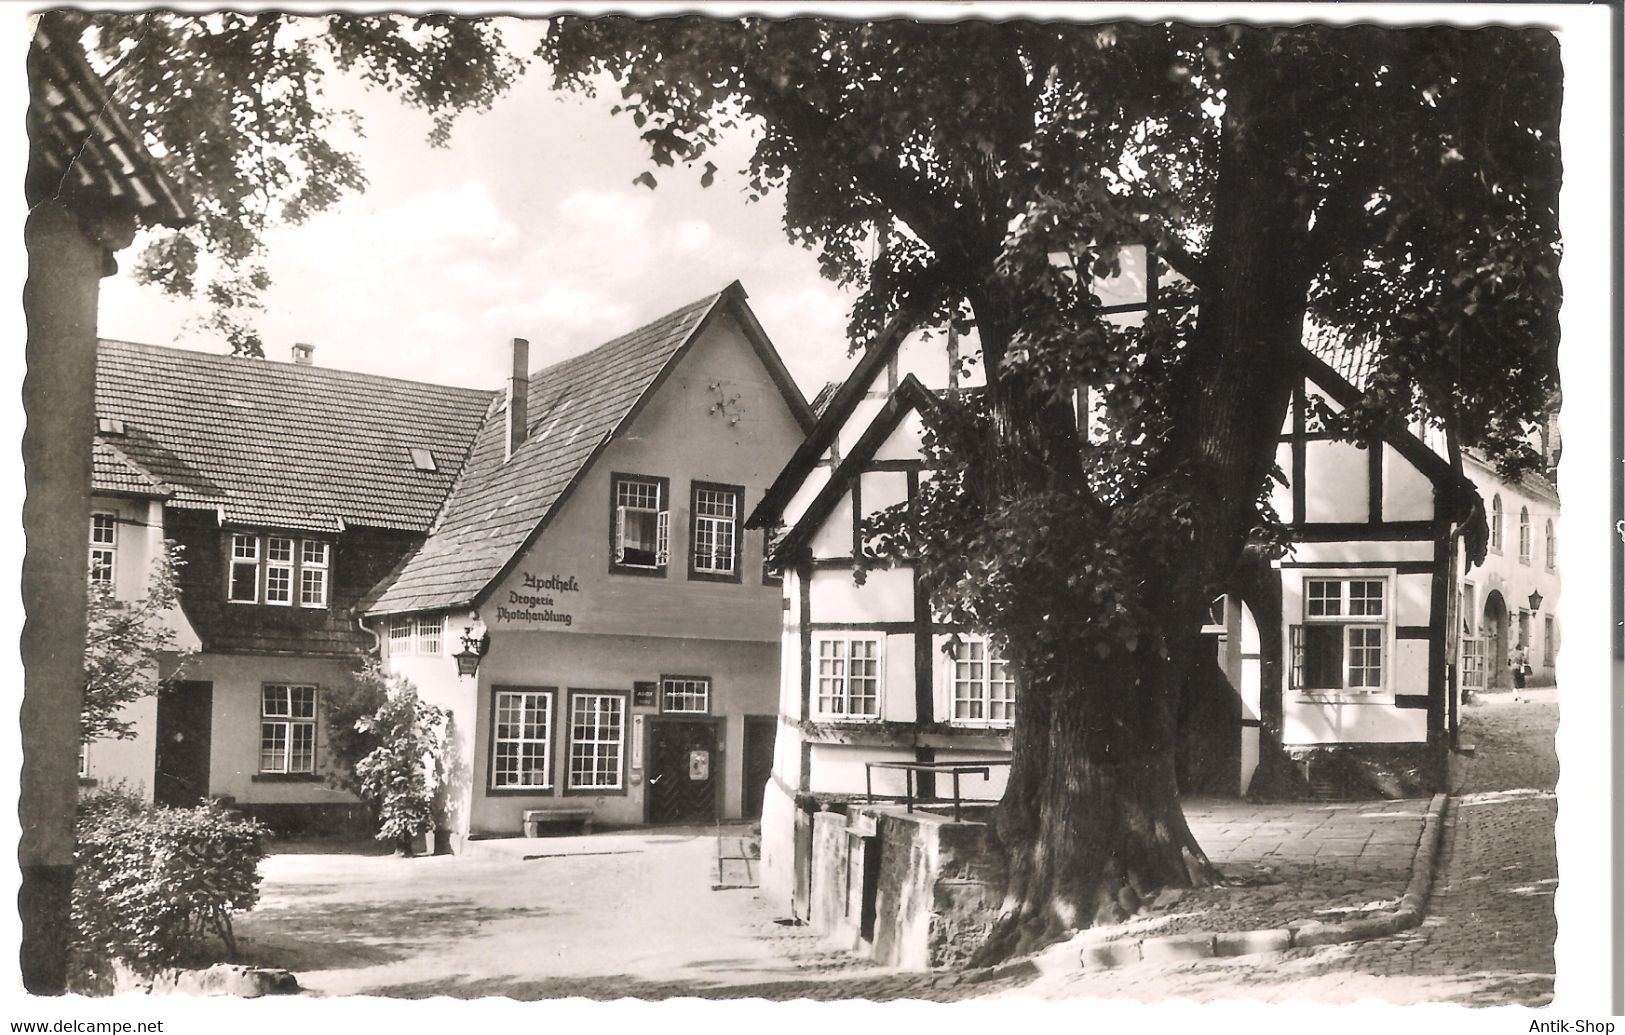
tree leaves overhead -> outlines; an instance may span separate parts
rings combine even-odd
[[[200,298],[211,307],[205,323],[241,354],[262,354],[252,318],[270,281],[260,261],[264,231],[276,222],[299,224],[367,185],[357,157],[334,142],[343,128],[360,129],[360,117],[331,103],[323,88],[334,71],[356,73],[368,84],[432,115],[431,145],[446,146],[452,121],[459,111],[488,108],[523,69],[523,61],[504,52],[499,31],[490,20],[434,14],[412,16],[337,14],[303,17],[273,12],[221,12],[209,14],[59,11],[46,15],[61,22],[65,37],[82,37],[130,120],[184,189],[198,217],[197,225],[156,238],[138,257],[136,277],[171,294]]]

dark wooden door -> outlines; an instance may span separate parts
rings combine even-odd
[[[173,684],[158,693],[155,759],[154,798],[158,804],[185,807],[201,804],[208,792],[210,753],[210,727],[212,708],[212,682],[182,681]]]
[[[648,795],[648,818],[651,823],[709,822],[719,818],[721,779],[718,747],[721,725],[705,720],[658,719],[650,724]]]
[[[774,717],[749,716],[744,719],[742,761],[742,818],[757,821],[761,816],[765,786],[771,776],[777,721]]]

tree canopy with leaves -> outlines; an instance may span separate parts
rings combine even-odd
[[[724,134],[748,128],[756,142],[744,175],[753,194],[781,193],[788,236],[816,250],[826,276],[861,288],[849,328],[855,346],[895,317],[914,327],[954,320],[975,329],[990,386],[981,405],[945,421],[934,445],[943,468],[908,514],[901,535],[943,615],[994,634],[1022,679],[1010,782],[997,821],[1011,869],[1003,917],[982,955],[992,959],[1128,913],[1159,888],[1212,882],[1217,875],[1183,821],[1174,771],[1175,718],[1208,603],[1232,581],[1249,544],[1280,537],[1265,499],[1308,320],[1373,356],[1365,400],[1333,420],[1351,438],[1385,421],[1426,414],[1458,443],[1516,463],[1523,431],[1556,389],[1558,118],[1561,76],[1555,39],[1542,30],[1293,26],[689,19],[558,18],[539,49],[561,88],[592,91],[610,77],[658,166],[702,165]],[[1112,320],[1090,285],[1141,243],[1188,282],[1136,327]],[[1081,434],[1073,400],[1083,390],[1102,401],[1098,435]],[[1465,523],[1472,499],[1445,501]]]
[[[504,49],[500,32],[492,20],[431,13],[413,15],[342,13],[300,16],[274,11],[188,14],[170,11],[94,12],[59,9],[45,14],[63,39],[82,39],[131,123],[186,192],[198,219],[193,226],[160,234],[140,254],[135,271],[139,281],[207,304],[206,323],[240,354],[263,354],[252,316],[271,280],[261,261],[263,233],[278,222],[296,226],[368,183],[357,157],[334,142],[343,129],[362,132],[360,116],[329,101],[323,83],[335,73],[349,73],[434,117],[428,142],[444,147],[456,113],[487,108],[520,75],[525,62]]]

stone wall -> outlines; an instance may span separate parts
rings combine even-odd
[[[825,811],[813,816],[810,922],[830,945],[866,955],[885,965],[921,970],[964,965],[988,935],[1002,898],[1003,871],[989,825],[975,821],[956,822],[944,816],[923,812],[909,813],[893,806],[852,806],[848,815]]]

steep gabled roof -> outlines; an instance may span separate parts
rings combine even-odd
[[[122,421],[124,434],[102,438],[143,473],[170,491],[169,506],[219,510],[225,523],[332,532],[346,523],[421,533],[428,530],[494,397],[492,392],[427,384],[312,366],[105,340],[97,351],[97,417]],[[408,450],[415,447],[432,449],[437,471],[417,471]]]
[[[746,528],[764,528],[777,524],[785,506],[830,446],[866,391],[869,384],[901,346],[911,325],[896,316],[868,347],[846,379],[838,387],[824,386],[817,396],[817,421],[746,521]]]
[[[626,428],[718,312],[733,312],[803,428],[811,425],[811,411],[743,301],[746,294],[736,281],[719,293],[705,297],[592,350],[530,375],[527,436],[510,459],[504,459],[506,436],[503,405],[494,405],[475,442],[466,468],[427,541],[377,587],[363,608],[373,614],[448,608],[472,603],[514,564],[564,502],[605,444]]]
[[[788,563],[805,548],[869,461],[910,412],[917,411],[929,421],[937,405],[934,395],[911,373],[904,377],[862,434],[846,453],[820,491],[809,504],[794,526],[786,531],[773,547],[773,560],[780,564]]]

